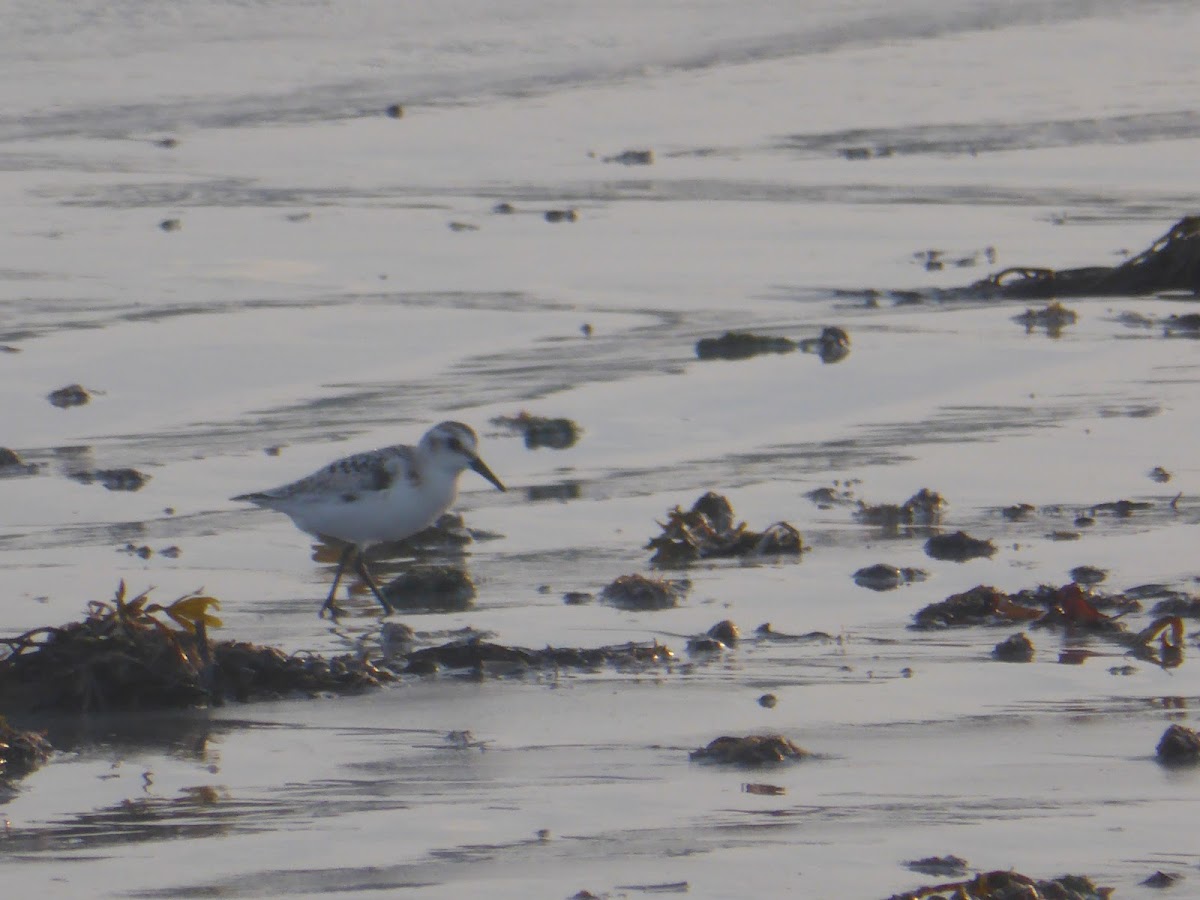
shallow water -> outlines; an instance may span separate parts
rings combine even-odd
[[[32,5],[9,0],[0,50],[0,195],[11,213],[0,233],[0,346],[0,441],[40,470],[0,481],[3,633],[68,621],[123,580],[163,601],[201,586],[222,599],[227,636],[328,653],[372,645],[378,625],[368,594],[340,628],[316,618],[333,562],[285,519],[224,498],[298,477],[339,454],[415,438],[431,423],[452,416],[481,430],[483,456],[511,489],[502,495],[467,473],[459,505],[470,527],[498,535],[471,545],[466,562],[480,594],[471,612],[405,618],[426,632],[474,625],[511,644],[586,646],[658,638],[680,654],[670,669],[410,682],[362,697],[240,706],[190,714],[44,723],[61,752],[4,805],[0,853],[6,887],[54,896],[350,896],[372,891],[435,897],[612,895],[883,897],[930,881],[902,861],[954,852],[981,869],[1085,873],[1131,897],[1155,869],[1194,874],[1195,773],[1159,768],[1153,748],[1170,721],[1194,724],[1195,660],[1166,672],[1101,643],[1081,666],[1057,663],[1082,638],[1036,631],[1034,664],[998,665],[989,652],[1010,630],[907,631],[915,610],[980,582],[1011,590],[1064,581],[1081,562],[1110,569],[1109,590],[1155,581],[1186,591],[1195,579],[1197,342],[1123,319],[1189,312],[1190,297],[1072,301],[1080,319],[1056,339],[1014,323],[1015,304],[865,302],[859,290],[961,286],[1005,266],[1112,264],[1197,210],[1194,38],[1200,15],[1190,3],[776,3],[522,4],[354,5],[252,3]],[[698,566],[681,607],[649,614],[561,602],[646,567],[656,520],[715,488],[753,528],[786,518],[814,548],[798,562]],[[838,479],[864,501],[899,503],[925,485],[949,499],[946,526],[995,540],[996,556],[959,565],[928,559],[922,533],[887,535],[804,495]],[[850,357],[830,366],[808,353],[700,363],[694,342],[734,328],[804,339],[833,323],[852,334]],[[815,757],[787,770],[731,771],[689,763],[687,753],[723,733],[782,731]],[[748,641],[719,659],[689,659],[684,641],[723,618],[832,641]],[[584,436],[571,450],[532,450],[487,422],[523,410],[577,420]],[[879,561],[928,569],[930,580],[882,594],[855,586],[851,573]],[[152,476],[138,493],[111,492],[66,476],[124,465]],[[1077,541],[1056,540],[1081,511],[1121,498],[1151,503],[1128,519],[1099,514]],[[54,409],[45,394],[76,381],[97,393],[86,407]],[[603,158],[641,147],[655,150],[654,165],[628,168]],[[915,255],[934,247],[963,264],[928,272]],[[577,223],[547,224],[543,210],[578,208]],[[999,510],[1024,501],[1039,510],[1012,523]],[[783,786],[780,797],[744,793],[747,781]]]

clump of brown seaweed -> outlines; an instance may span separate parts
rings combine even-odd
[[[749,735],[744,737],[723,736],[716,738],[706,746],[693,751],[688,755],[691,760],[743,766],[756,766],[801,760],[812,755],[782,735]]]
[[[1112,888],[1098,887],[1088,877],[1076,875],[1064,875],[1048,880],[1038,880],[1011,870],[996,870],[977,874],[971,879],[925,886],[893,896],[888,900],[933,900],[937,896],[952,897],[956,900],[1037,900],[1041,898],[1054,898],[1058,900],[1107,900],[1112,894]]]
[[[30,773],[47,760],[52,752],[52,747],[44,735],[38,732],[18,730],[0,715],[0,793],[14,781]]]
[[[931,526],[939,523],[947,503],[940,493],[923,487],[901,504],[884,504],[872,505],[859,501],[855,516],[861,522],[891,530],[895,530],[903,526]]]
[[[582,431],[574,421],[566,418],[552,418],[533,415],[526,411],[522,411],[515,416],[497,416],[490,420],[491,424],[522,435],[527,449],[537,449],[543,447],[554,449],[568,449],[576,444]]]
[[[238,641],[211,642],[207,629],[221,624],[211,612],[220,605],[215,598],[192,592],[165,606],[149,602],[149,591],[127,600],[123,581],[111,601],[92,601],[83,620],[56,627],[41,627],[2,641],[10,651],[0,662],[0,710],[81,712],[183,708],[223,704],[228,698],[243,701],[332,692],[355,692],[393,679],[360,657],[343,656],[326,659],[314,654],[288,655],[277,649]]]
[[[695,347],[696,356],[703,361],[717,359],[731,361],[748,359],[758,355],[772,353],[779,354],[795,352],[799,345],[788,337],[759,335],[748,332],[729,331],[717,338],[704,338],[698,341]]]
[[[657,578],[651,578],[638,574],[619,576],[601,591],[600,598],[603,602],[624,609],[646,611],[673,608],[685,596],[691,585],[687,580],[672,580]]]
[[[662,566],[683,566],[701,559],[729,557],[750,557],[772,555],[799,555],[807,549],[798,530],[786,522],[777,522],[761,532],[755,532],[742,523],[736,523],[731,505],[725,497],[710,491],[699,498],[688,512],[677,506],[668,512],[667,523],[659,523],[663,533],[650,540],[646,547],[655,551],[650,563]]]

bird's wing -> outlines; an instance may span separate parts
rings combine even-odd
[[[335,461],[312,474],[296,481],[270,490],[237,496],[233,498],[269,506],[275,501],[300,500],[307,496],[320,497],[369,494],[386,490],[397,480],[404,478],[415,482],[417,469],[412,448],[402,445],[352,455]]]

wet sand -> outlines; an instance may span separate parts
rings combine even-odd
[[[1170,722],[1195,725],[1197,642],[1189,633],[1184,664],[1168,672],[1085,635],[1037,630],[1032,664],[995,663],[991,647],[1020,627],[910,631],[916,610],[980,583],[1010,590],[1068,582],[1074,565],[1104,567],[1110,592],[1152,582],[1191,592],[1199,501],[1196,341],[1161,324],[1194,308],[1194,297],[1069,300],[1079,319],[1056,338],[1013,321],[1026,304],[868,301],[862,291],[961,286],[1005,266],[1113,264],[1200,207],[1194,176],[1200,119],[1178,106],[1197,89],[1190,5],[978,6],[975,19],[926,3],[885,21],[830,11],[765,38],[715,2],[702,30],[653,53],[637,38],[663,10],[645,9],[582,42],[571,78],[563,42],[591,20],[551,20],[543,57],[486,16],[467,30],[481,61],[434,72],[404,97],[357,56],[347,33],[320,40],[303,17],[282,40],[284,56],[325,48],[286,69],[294,91],[244,89],[268,41],[254,36],[205,95],[188,96],[182,74],[137,83],[143,55],[115,67],[136,87],[95,85],[72,104],[53,77],[41,82],[42,111],[19,105],[0,119],[0,195],[11,211],[0,250],[0,439],[38,472],[0,480],[3,634],[69,621],[124,582],[165,602],[199,587],[222,600],[223,636],[325,653],[377,648],[377,606],[361,591],[339,626],[316,618],[336,561],[282,517],[225,499],[300,476],[338,455],[416,438],[444,417],[471,423],[507,495],[466,473],[458,509],[482,533],[464,559],[480,594],[469,612],[397,616],[420,631],[479,628],[512,645],[590,646],[657,639],[680,661],[644,671],[417,678],[361,697],[240,705],[186,714],[39,721],[61,752],[3,805],[0,862],[8,890],[55,896],[500,896],[640,895],[882,897],[937,880],[904,869],[904,860],[955,853],[979,869],[1013,868],[1042,878],[1077,871],[1134,898],[1155,869],[1195,876],[1193,772],[1158,766],[1153,748]],[[787,519],[813,548],[798,561],[701,562],[679,608],[643,613],[562,600],[650,567],[646,543],[670,509],[719,490],[753,528]],[[891,534],[805,495],[850,479],[855,499],[897,504],[926,486],[948,499],[942,527],[995,541],[995,556],[957,564],[928,558],[921,529]],[[802,352],[731,362],[696,360],[695,341],[734,329],[803,340],[830,324],[851,334],[851,354],[834,365]],[[781,732],[814,754],[796,766],[750,771],[695,764],[687,755],[719,735]],[[570,450],[531,449],[489,420],[523,411],[574,419],[583,435]],[[881,594],[856,586],[851,574],[878,561],[928,570],[928,580]],[[718,657],[688,655],[686,640],[728,617],[747,637]],[[141,491],[119,493],[68,476],[124,466],[151,476]],[[188,72],[217,51],[159,24]],[[430,59],[445,60],[454,26],[449,11],[426,26]],[[45,395],[74,382],[95,392],[87,406],[58,410]],[[1100,512],[1086,528],[1074,519],[1119,498],[1150,504],[1126,519]],[[789,643],[753,637],[763,622],[784,633],[828,632],[832,639]],[[652,166],[622,166],[602,159],[638,147],[656,151]],[[929,272],[918,255],[932,248],[963,264]],[[329,65],[354,57],[356,79],[330,80]],[[8,64],[14,78],[39,66],[32,52]],[[577,209],[577,222],[547,223],[547,209]],[[1092,650],[1081,665],[1060,664],[1060,650]],[[744,792],[750,781],[783,787],[776,797]],[[1000,511],[1020,502],[1036,510],[1015,523]],[[384,116],[385,99],[405,101],[404,119]]]

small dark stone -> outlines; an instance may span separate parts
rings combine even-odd
[[[172,559],[178,558],[181,554],[181,550],[178,546],[172,545],[159,550],[159,554],[164,557]]]
[[[114,469],[77,472],[69,476],[74,480],[87,484],[98,482],[109,491],[138,491],[150,480],[150,476],[131,468],[118,468]]]
[[[451,566],[416,567],[402,574],[382,588],[382,593],[393,607],[409,611],[419,611],[454,612],[469,609],[477,594],[475,586],[469,575],[461,569]]]
[[[578,221],[578,212],[574,209],[568,209],[564,210],[548,210],[543,214],[546,221],[551,223],[572,222]]]
[[[778,698],[774,694],[768,693],[760,696],[757,701],[760,706],[764,708],[771,709],[775,708],[778,702]]]
[[[1166,729],[1157,746],[1156,751],[1158,759],[1165,764],[1195,764],[1200,761],[1200,734],[1184,726],[1177,724],[1172,724]]]
[[[1170,481],[1172,477],[1172,474],[1164,468],[1160,466],[1156,466],[1150,471],[1149,476],[1152,480],[1158,483],[1166,483]]]
[[[707,636],[719,641],[728,646],[736,646],[740,639],[740,632],[735,623],[727,619],[717,623],[706,632]]]
[[[181,220],[177,218],[170,218],[161,221],[159,224],[159,228],[165,232],[172,232],[180,230],[182,226]]]
[[[852,577],[859,586],[881,592],[895,589],[904,584],[926,580],[928,573],[923,570],[909,567],[901,568],[889,564],[880,563],[857,570]]]
[[[629,166],[643,166],[652,165],[655,159],[653,150],[626,150],[618,154],[603,158],[602,162],[621,164]]]
[[[949,855],[942,857],[931,857],[904,862],[905,867],[913,871],[934,877],[944,878],[961,876],[965,876],[969,870],[969,864],[966,860],[953,855]]]
[[[1101,583],[1107,578],[1108,572],[1095,566],[1085,565],[1081,565],[1070,570],[1071,578],[1077,583],[1083,585],[1092,585]]]
[[[687,652],[694,654],[719,654],[727,649],[726,644],[712,637],[704,636],[689,638],[687,642]]]
[[[404,113],[404,107],[398,103],[394,103],[385,108],[385,114],[389,117],[395,119],[399,119],[403,117]]]
[[[180,143],[178,139],[173,137],[165,137],[154,141],[154,146],[164,149],[175,149]]]
[[[492,207],[492,213],[500,215],[510,215],[515,213],[516,209],[514,205],[508,202],[499,202]]]
[[[582,605],[590,603],[595,599],[593,594],[587,592],[574,591],[563,594],[563,602],[567,605]]]
[[[48,399],[51,404],[59,408],[68,408],[87,404],[90,400],[91,396],[90,392],[79,384],[73,384],[53,391],[48,395]]]
[[[1023,521],[1029,518],[1036,510],[1033,505],[1026,503],[1020,503],[1001,509],[1001,514],[1007,519],[1011,521]]]
[[[1023,632],[1019,632],[999,643],[993,648],[993,655],[995,659],[1005,662],[1030,662],[1034,658],[1035,650],[1033,643]]]
[[[576,444],[583,430],[571,419],[537,416],[523,411],[514,416],[497,416],[490,420],[491,424],[522,434],[527,449],[536,449],[544,447],[555,449],[568,449]]]
[[[928,539],[925,545],[925,551],[930,557],[941,560],[962,561],[982,557],[991,557],[996,551],[996,547],[990,540],[976,539],[961,530],[947,535],[936,535]]]
[[[1157,871],[1139,883],[1142,885],[1155,888],[1166,888],[1174,885],[1183,880],[1183,876],[1177,873],[1168,873],[1161,871]]]
[[[619,608],[644,611],[674,608],[690,586],[689,582],[669,581],[665,579],[652,579],[638,574],[619,576],[601,591],[600,597],[603,601]]]

